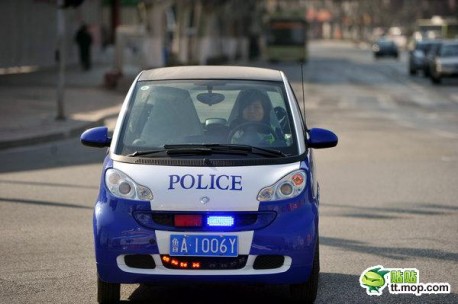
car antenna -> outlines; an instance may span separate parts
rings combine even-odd
[[[308,130],[306,121],[305,110],[305,96],[304,79],[304,65],[302,61],[301,63],[301,75],[302,93],[302,100],[303,106],[302,111],[302,115],[305,126],[305,129]]]

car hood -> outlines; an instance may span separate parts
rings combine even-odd
[[[257,211],[259,207],[257,196],[260,190],[265,187],[273,184],[289,173],[300,168],[300,162],[288,164],[261,166],[213,167],[152,166],[118,162],[114,161],[113,168],[120,170],[133,179],[136,183],[148,187],[152,192],[154,197],[151,203],[151,209],[157,211]]]

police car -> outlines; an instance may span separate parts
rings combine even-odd
[[[293,90],[284,73],[277,70],[250,67],[228,66],[186,66],[153,69],[141,72],[131,86],[121,110],[112,137],[106,127],[98,127],[87,130],[81,136],[81,143],[95,147],[109,147],[104,163],[99,194],[95,206],[93,224],[98,280],[98,301],[103,303],[120,301],[120,284],[175,282],[230,282],[290,285],[291,298],[305,302],[313,302],[316,296],[319,272],[319,186],[316,179],[312,150],[336,146],[338,139],[332,131],[318,128],[307,129]]]

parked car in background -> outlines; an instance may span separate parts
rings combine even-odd
[[[441,83],[442,78],[447,77],[458,77],[458,40],[454,40],[450,41],[445,41],[439,46],[435,55],[432,60],[430,69],[431,73],[431,81],[435,84]]]
[[[398,58],[399,56],[399,52],[398,47],[394,41],[390,39],[386,38],[381,38],[374,43],[372,47],[372,50],[375,58],[384,57],[391,57]]]
[[[432,45],[427,53],[426,53],[423,65],[423,73],[425,77],[430,77],[431,71],[430,73],[430,68],[433,60],[440,45],[442,41],[439,40],[437,44]]]
[[[426,55],[433,46],[439,44],[441,40],[422,40],[415,42],[413,49],[409,51],[409,62],[408,69],[410,75],[416,75],[418,71],[423,71],[426,58]]]

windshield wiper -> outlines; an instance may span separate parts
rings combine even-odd
[[[162,149],[136,151],[126,156],[132,157],[149,155],[163,153],[169,155],[200,155],[223,154],[233,154],[244,155],[253,154],[268,157],[283,157],[287,155],[278,150],[257,147],[248,145],[228,144],[175,144],[171,145],[164,145]]]
[[[230,154],[247,155],[248,151],[241,150],[227,149],[222,150],[218,149],[214,149],[203,145],[164,145],[164,149],[136,151],[126,156],[132,157],[143,156],[157,154],[161,153],[169,155],[200,155],[223,154]]]
[[[136,151],[132,153],[127,155],[127,156],[132,157],[146,155],[161,153],[165,153],[168,151],[164,149],[158,149],[156,150],[152,150]]]
[[[283,157],[287,155],[278,150],[264,148],[247,145],[231,144],[203,144],[199,145],[193,144],[182,144],[180,145],[164,145],[165,150],[166,149],[209,149],[214,153],[239,153],[243,152],[246,154],[253,154],[260,155],[268,157]]]
[[[264,148],[253,146],[251,146],[252,150],[252,153],[263,155],[267,156],[270,155],[273,157],[283,157],[287,156],[286,154],[279,150]]]

